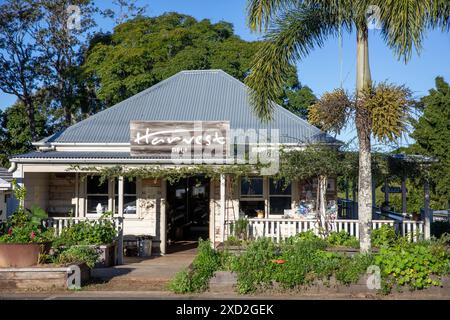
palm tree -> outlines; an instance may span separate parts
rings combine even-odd
[[[264,120],[271,120],[273,108],[272,102],[278,97],[284,80],[284,76],[293,62],[307,56],[312,49],[322,46],[325,40],[343,30],[350,32],[355,29],[357,43],[356,106],[354,111],[359,147],[359,170],[358,207],[360,231],[361,252],[368,252],[371,248],[370,240],[372,209],[371,138],[373,131],[371,114],[365,106],[364,101],[365,92],[372,90],[372,82],[369,64],[368,47],[368,29],[367,16],[372,13],[377,17],[382,36],[387,44],[399,58],[403,58],[406,63],[411,56],[413,48],[419,53],[426,29],[439,27],[448,32],[450,24],[450,2],[445,0],[279,0],[248,0],[248,17],[250,28],[254,31],[265,31],[265,42],[255,57],[251,72],[245,81],[253,90],[251,96],[252,104],[257,115]],[[398,132],[399,128],[393,127],[392,132]]]

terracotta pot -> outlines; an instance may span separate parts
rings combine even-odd
[[[32,266],[38,264],[39,255],[42,249],[42,244],[30,243],[32,244],[0,244],[0,267],[6,268],[17,267],[27,267]]]

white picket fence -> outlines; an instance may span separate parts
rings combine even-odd
[[[45,220],[44,224],[49,228],[53,228],[56,236],[61,235],[63,229],[75,224],[82,222],[91,221],[99,221],[99,218],[89,217],[91,218],[81,217],[53,217]],[[116,230],[120,230],[122,223],[121,224],[122,219],[116,216],[113,220]]]
[[[305,231],[313,230],[315,234],[319,234],[318,221],[314,219],[303,220],[297,219],[253,218],[249,220],[249,227],[248,231],[250,237],[256,239],[262,237],[269,238],[277,242]],[[423,234],[423,221],[407,221],[399,222],[392,220],[372,220],[373,229],[379,229],[383,225],[388,225],[393,226],[402,236],[407,236],[410,241],[417,241]],[[331,231],[339,232],[343,230],[359,239],[359,224],[358,220],[339,220],[331,221],[328,226]],[[230,220],[228,223],[233,224]],[[401,222],[401,229],[399,225]],[[231,230],[231,228],[226,229]]]
[[[75,224],[82,222],[89,221],[99,221],[100,218],[73,217],[53,217],[45,220],[44,225],[49,228],[53,228],[56,236],[61,235],[63,229]],[[116,261],[117,264],[123,264],[123,217],[114,217],[113,220],[114,226],[117,231],[117,235],[116,239],[118,246]]]

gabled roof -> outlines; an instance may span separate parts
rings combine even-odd
[[[40,143],[130,143],[130,121],[134,120],[153,121],[161,121],[165,120],[174,121],[230,121],[230,129],[280,129],[280,143],[309,143],[313,142],[340,143],[337,140],[280,106],[275,104],[274,113],[274,120],[267,124],[261,122],[253,113],[249,100],[249,88],[244,84],[221,70],[203,70],[199,71],[183,71],[143,91],[60,132],[40,141]]]

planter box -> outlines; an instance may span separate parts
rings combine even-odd
[[[56,289],[63,290],[67,289],[67,281],[69,274],[68,267],[55,267],[43,265],[26,268],[0,268],[0,290],[5,289],[39,290],[54,290]],[[85,263],[81,264],[77,264],[81,272],[81,285],[83,285],[89,281],[90,277],[90,270]]]
[[[111,244],[101,245],[87,245],[86,246],[91,247],[97,250],[99,254],[99,259],[97,263],[95,264],[94,268],[103,268],[110,267],[116,265],[117,250],[118,248],[117,244],[115,242]],[[85,245],[74,245],[77,246],[85,246]],[[60,248],[69,248],[64,246]]]
[[[2,243],[0,246],[0,268],[21,267],[27,267],[32,266],[38,264],[39,256],[43,249],[44,245],[35,243],[29,244],[12,244]]]
[[[369,289],[367,285],[367,276],[362,276],[357,283],[346,285],[339,283],[333,276],[328,280],[314,280],[311,284],[298,287],[292,290],[284,290],[279,283],[273,283],[273,286],[266,290],[258,290],[257,293],[291,292],[293,294],[309,294],[322,295],[335,294],[358,295],[375,295],[379,294],[379,291],[375,289]],[[210,280],[209,285],[209,292],[218,293],[227,293],[231,294],[236,292],[237,278],[237,273],[226,271],[217,271]],[[440,296],[450,298],[450,277],[443,277],[441,280],[443,286],[435,286],[420,290],[411,291],[406,287],[402,288],[402,292],[405,293],[420,296],[424,294],[431,294]],[[391,295],[399,295],[394,289]]]
[[[95,264],[95,268],[102,268],[114,266],[116,263],[117,251],[118,247],[116,243],[115,243],[104,245],[100,245],[92,246],[98,249],[100,254],[99,261]]]

